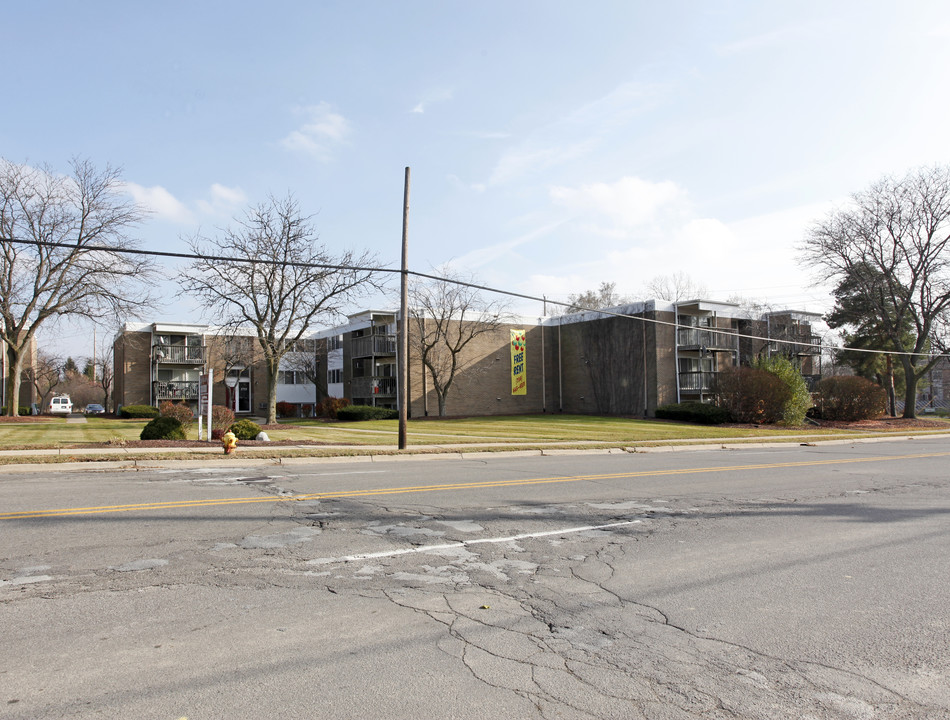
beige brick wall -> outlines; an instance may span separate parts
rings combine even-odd
[[[502,326],[498,332],[481,335],[472,340],[460,356],[461,368],[457,371],[455,381],[447,394],[446,411],[448,416],[467,415],[489,415],[538,413],[542,411],[541,356],[540,327],[527,324],[511,324]],[[425,379],[426,397],[423,401],[423,366],[417,352],[410,352],[410,410],[412,417],[424,417],[427,408],[429,416],[438,416],[438,399],[427,370]],[[526,333],[526,356],[527,394],[522,396],[512,396],[511,391],[510,329],[524,329]],[[414,342],[410,337],[410,348],[418,348],[418,341]]]
[[[150,365],[151,331],[143,332],[124,332],[114,341],[114,367],[115,375],[114,402],[116,406],[136,405],[140,404],[149,405],[151,400],[151,369]]]

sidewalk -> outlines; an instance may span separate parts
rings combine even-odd
[[[209,443],[207,447],[125,447],[121,446],[0,450],[0,458],[33,458],[34,462],[0,464],[0,473],[85,470],[89,471],[241,466],[258,466],[340,462],[370,462],[412,460],[465,459],[488,455],[492,457],[577,455],[582,454],[621,454],[694,451],[707,449],[735,450],[747,447],[786,447],[793,445],[819,446],[935,438],[950,438],[950,433],[924,431],[915,433],[884,433],[862,437],[816,440],[813,435],[784,436],[785,440],[749,438],[683,439],[611,446],[607,443],[592,441],[557,442],[527,442],[520,445],[511,442],[457,443],[414,445],[403,451],[391,445],[272,445],[239,446],[233,455],[225,456],[218,442]],[[175,454],[199,456],[192,458],[163,458],[159,456]],[[79,460],[84,456],[97,456],[96,460]],[[77,460],[58,461],[59,457]]]

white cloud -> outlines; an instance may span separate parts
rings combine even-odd
[[[448,101],[452,99],[453,93],[451,89],[439,89],[429,93],[413,107],[411,113],[424,114],[428,106],[436,103]]]
[[[342,115],[334,111],[329,103],[324,102],[317,105],[298,109],[296,113],[305,115],[307,119],[299,128],[293,131],[281,140],[281,145],[286,149],[307,154],[323,162],[329,161],[332,150],[344,142],[351,133],[350,125]]]
[[[610,225],[625,229],[636,227],[656,221],[666,210],[686,204],[686,193],[670,180],[656,183],[634,177],[625,177],[614,183],[597,183],[576,188],[556,186],[550,189],[551,199],[557,204],[579,214],[592,214],[596,221],[605,221]]]
[[[198,207],[204,214],[233,216],[237,210],[247,203],[247,195],[239,188],[231,188],[214,182],[210,189],[211,200],[198,200]]]
[[[125,182],[122,187],[132,196],[136,203],[160,218],[177,223],[189,223],[194,222],[194,217],[190,210],[163,187],[159,186],[146,187],[130,182]]]
[[[771,50],[781,46],[799,43],[806,37],[811,35],[820,27],[816,25],[800,24],[798,25],[790,26],[743,38],[732,42],[719,45],[714,48],[717,53],[722,56],[729,56],[764,50]]]
[[[579,107],[562,117],[537,129],[517,145],[507,150],[500,158],[490,177],[489,184],[499,184],[513,181],[531,172],[542,171],[585,156],[599,146],[610,132],[629,124],[631,120],[656,104],[666,91],[665,85],[630,83],[622,84],[606,95]]]
[[[560,220],[537,228],[516,238],[492,245],[475,249],[458,258],[452,260],[448,263],[453,267],[465,270],[481,267],[498,260],[512,253],[515,248],[550,234],[561,225]]]

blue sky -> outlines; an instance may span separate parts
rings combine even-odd
[[[826,295],[797,263],[795,248],[810,223],[882,175],[950,160],[946,77],[950,62],[950,6],[944,0],[836,2],[590,2],[395,2],[37,2],[12,4],[4,10],[5,79],[0,154],[13,162],[46,163],[65,172],[73,155],[122,167],[129,193],[152,211],[138,233],[145,247],[177,251],[198,230],[211,235],[251,203],[293,192],[330,249],[371,249],[389,267],[399,264],[404,167],[411,166],[410,265],[421,272],[449,263],[490,285],[560,300],[609,280],[622,294],[640,297],[652,277],[684,271],[719,300],[736,294],[802,310],[825,311]],[[168,283],[168,304],[149,320],[197,321],[196,309]],[[87,328],[62,324],[55,332],[61,347],[76,355],[90,355]],[[538,315],[541,307],[517,302],[515,309]]]

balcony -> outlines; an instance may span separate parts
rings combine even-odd
[[[678,328],[677,333],[677,345],[684,349],[693,348],[697,349],[704,347],[710,350],[724,350],[733,351],[738,348],[738,342],[737,331],[728,328],[718,329]]]
[[[362,377],[352,378],[350,395],[355,398],[386,397],[395,397],[397,390],[396,377],[378,377]]]
[[[203,365],[205,361],[206,351],[206,346],[161,345],[155,345],[152,349],[152,357],[158,362],[162,364],[195,365]]]
[[[711,392],[714,390],[718,373],[710,371],[679,372],[679,383],[681,392]]]
[[[363,337],[355,338],[351,339],[351,356],[355,358],[358,357],[367,357],[385,355],[395,355],[397,351],[396,348],[396,335],[372,335]]]
[[[163,382],[155,381],[153,384],[153,396],[156,401],[169,400],[197,400],[199,396],[199,381],[177,381]]]

